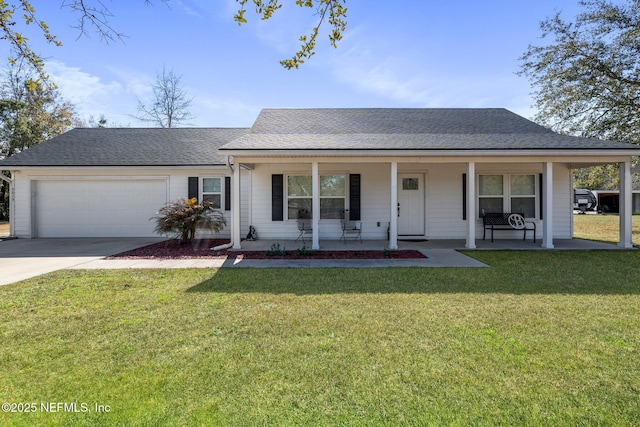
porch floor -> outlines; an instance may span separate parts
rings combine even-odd
[[[541,247],[542,243],[540,239],[534,244],[532,240],[510,239],[496,239],[493,243],[489,240],[478,239],[476,243],[476,250],[549,250]],[[467,250],[464,239],[455,240],[398,241],[398,250],[418,250],[422,251],[439,250]],[[388,248],[388,240],[374,240],[352,241],[343,242],[335,240],[320,240],[320,250],[336,251],[341,250],[383,250]],[[625,250],[615,244],[579,239],[555,239],[553,250]],[[274,244],[279,243],[281,247],[291,251],[305,247],[311,249],[311,242],[308,238],[304,241],[284,240],[268,240],[242,241],[242,250],[249,251],[265,251],[271,248]]]

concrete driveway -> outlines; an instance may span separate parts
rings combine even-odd
[[[49,239],[17,239],[0,241],[0,285],[5,285],[53,271],[74,267],[78,268],[85,263],[107,256],[166,240],[162,238],[53,238]]]

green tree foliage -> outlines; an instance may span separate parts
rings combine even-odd
[[[618,168],[617,165],[609,164],[610,165],[597,166],[578,169],[574,172],[574,188],[581,188],[603,190],[614,190],[618,188],[619,182]]]
[[[573,23],[565,21],[559,12],[541,23],[542,39],[548,43],[539,45],[530,45],[521,59],[521,75],[528,77],[534,89],[533,93],[538,111],[535,120],[560,132],[586,137],[594,137],[640,144],[640,1],[580,0],[582,10]],[[598,167],[576,173],[576,186],[587,188],[611,188],[618,184],[617,167]]]
[[[288,69],[297,68],[313,55],[315,51],[316,41],[320,31],[321,26],[326,22],[330,29],[328,34],[329,42],[332,47],[337,48],[337,42],[341,40],[346,27],[346,17],[347,11],[346,4],[346,0],[295,0],[295,4],[300,7],[305,8],[315,9],[317,16],[319,17],[317,25],[312,28],[310,34],[300,36],[299,40],[301,44],[300,48],[291,59],[285,59],[280,62],[283,67]],[[252,0],[257,14],[264,20],[270,19],[276,11],[282,7],[280,0]],[[241,6],[234,18],[239,25],[247,22],[246,16],[246,6],[249,0],[235,0]]]
[[[537,119],[561,131],[584,136],[605,138],[610,140],[640,142],[640,2],[631,0],[617,6],[606,0],[581,0],[582,11],[573,23],[563,21],[559,12],[541,23],[542,40],[553,39],[548,44],[540,46],[530,46],[522,58],[522,73],[528,77],[535,89],[534,95],[538,112]]]
[[[56,89],[41,83],[23,70],[17,64],[7,72],[5,80],[0,84],[0,159],[11,156],[39,143],[63,133],[71,127],[74,121],[75,111],[73,105],[62,100]],[[8,205],[8,190],[6,181],[0,180],[0,204]]]
[[[5,81],[0,84],[0,158],[8,157],[60,134],[69,129],[74,122],[75,110],[73,105],[63,100],[57,90],[37,81],[29,74],[22,71],[20,67],[17,66],[7,72]]]
[[[47,81],[48,78],[44,70],[44,62],[42,58],[32,50],[28,42],[28,38],[24,34],[19,25],[20,23],[24,24],[24,28],[33,25],[39,28],[43,36],[47,41],[60,47],[61,43],[50,32],[49,28],[45,22],[37,18],[35,9],[28,0],[23,0],[9,3],[4,0],[0,0],[0,39],[6,40],[9,44],[11,53],[7,59],[10,65],[15,65],[19,62],[26,61],[33,69],[38,76],[43,81]],[[27,82],[31,89],[35,89],[35,82]]]
[[[186,199],[180,199],[167,205],[159,210],[154,218],[156,222],[154,232],[161,234],[174,234],[181,239],[182,242],[189,242],[194,240],[197,228],[204,228],[218,233],[227,224],[222,213],[214,208],[213,202],[206,200],[199,204],[196,198]]]
[[[28,62],[42,82],[48,80],[44,67],[44,59],[31,49],[26,33],[28,26],[37,27],[44,38],[49,42],[59,46],[63,44],[50,32],[48,25],[37,13],[30,0],[0,0],[0,37],[9,43],[12,53],[8,59],[11,64],[21,59]],[[330,44],[335,48],[346,27],[346,0],[294,0],[298,7],[313,9],[319,20],[309,34],[300,36],[301,47],[292,58],[279,61],[287,69],[297,68],[314,54],[317,37],[323,24],[328,24],[330,28],[328,35]],[[77,27],[81,35],[88,34],[90,30],[98,35],[101,40],[107,43],[122,40],[124,35],[112,25],[111,20],[114,16],[102,0],[61,0],[61,7],[78,16]],[[251,0],[257,14],[264,20],[268,20],[282,5],[281,0]],[[247,22],[246,13],[249,0],[235,0],[239,8],[234,18],[239,25]],[[170,6],[170,0],[157,0],[156,3],[163,3]],[[154,0],[144,0],[145,4],[153,4]]]

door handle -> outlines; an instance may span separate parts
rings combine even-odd
[[[400,203],[397,203],[397,216],[400,217]]]

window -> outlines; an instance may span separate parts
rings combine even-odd
[[[287,210],[289,219],[304,219],[311,218],[312,206],[312,180],[311,176],[287,176]]]
[[[345,175],[329,175],[325,176],[320,176],[320,219],[344,219],[346,187],[346,182]]]
[[[220,177],[214,178],[202,178],[202,200],[208,200],[212,202],[215,208],[219,209],[221,208],[222,194],[222,181]]]
[[[405,190],[419,190],[419,179],[417,178],[403,178],[402,181],[402,189]]]
[[[535,199],[536,195],[535,194],[536,187],[535,182],[535,175],[510,175],[511,212],[515,212],[524,213],[525,217],[535,218],[536,207]]]
[[[536,218],[536,176],[533,174],[506,174],[504,175],[479,175],[478,180],[478,204],[480,217],[485,212],[515,212],[522,213],[528,218]]]
[[[480,212],[494,212],[499,213],[503,212],[504,198],[504,192],[503,175],[479,175],[479,189],[478,193],[479,197],[479,206]]]
[[[320,175],[320,219],[340,219],[344,217],[346,194],[346,176],[342,174],[334,175]],[[287,178],[287,219],[296,219],[300,218],[305,219],[312,217],[312,176],[303,176],[289,175]]]

